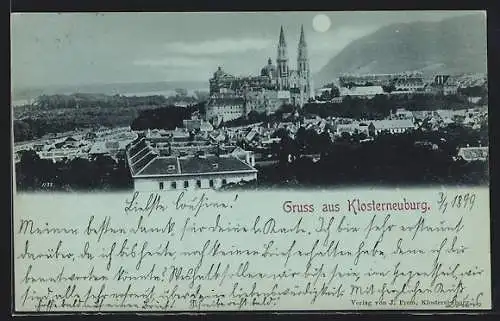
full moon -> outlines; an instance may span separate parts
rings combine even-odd
[[[313,18],[312,25],[315,31],[320,32],[327,32],[331,25],[331,21],[329,17],[323,14],[318,14]]]

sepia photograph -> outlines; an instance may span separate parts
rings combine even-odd
[[[193,189],[251,190],[317,188],[356,186],[404,187],[409,186],[488,186],[488,92],[486,36],[486,13],[478,11],[362,11],[356,12],[284,12],[90,13],[17,13],[12,15],[12,103],[15,175],[17,191],[153,191]]]

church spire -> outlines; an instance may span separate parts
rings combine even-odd
[[[283,26],[281,26],[279,39],[278,48],[278,55],[277,59],[278,61],[283,60],[288,60],[287,55],[287,47],[284,32]]]
[[[288,66],[287,47],[284,33],[283,26],[281,26],[277,54],[277,65],[278,83],[280,89],[288,89],[288,84],[289,70]]]
[[[282,46],[286,46],[286,43],[284,33],[283,26],[281,26],[279,40],[279,45]]]
[[[298,47],[298,60],[305,60],[309,59],[306,57],[308,56],[307,51],[307,46],[305,38],[304,29],[302,24],[301,26],[301,30],[299,42]]]
[[[310,75],[309,62],[307,47],[303,25],[301,25],[300,37],[298,47],[297,66],[299,77],[299,84],[301,95],[301,105],[311,97],[312,88]]]
[[[299,45],[304,45],[304,46],[306,45],[304,31],[303,25],[301,25],[301,32],[300,36]]]

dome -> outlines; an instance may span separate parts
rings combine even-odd
[[[268,60],[268,64],[261,69],[261,76],[266,76],[270,75],[274,77],[276,76],[276,65],[275,67],[272,63],[272,59],[270,57]]]
[[[214,78],[219,78],[225,75],[225,72],[221,69],[223,68],[219,66],[217,70],[214,74]]]

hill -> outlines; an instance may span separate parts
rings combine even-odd
[[[425,73],[486,73],[487,67],[487,53],[486,16],[480,13],[466,15],[447,19],[437,22],[418,22],[393,24],[381,28],[373,33],[352,42],[333,58],[315,75],[314,80],[317,85],[322,85],[333,80],[343,73],[394,73],[408,71],[421,71]]]
[[[135,94],[139,96],[143,93],[146,94],[155,95],[166,94],[168,91],[173,93],[175,89],[180,88],[188,90],[198,90],[206,87],[208,91],[208,83],[200,82],[166,82],[128,83],[91,84],[89,84],[78,86],[73,85],[63,86],[49,86],[42,88],[12,88],[12,99],[16,100],[33,99],[41,95],[67,94],[78,93],[87,93],[112,95],[118,93],[124,95],[131,95]]]

